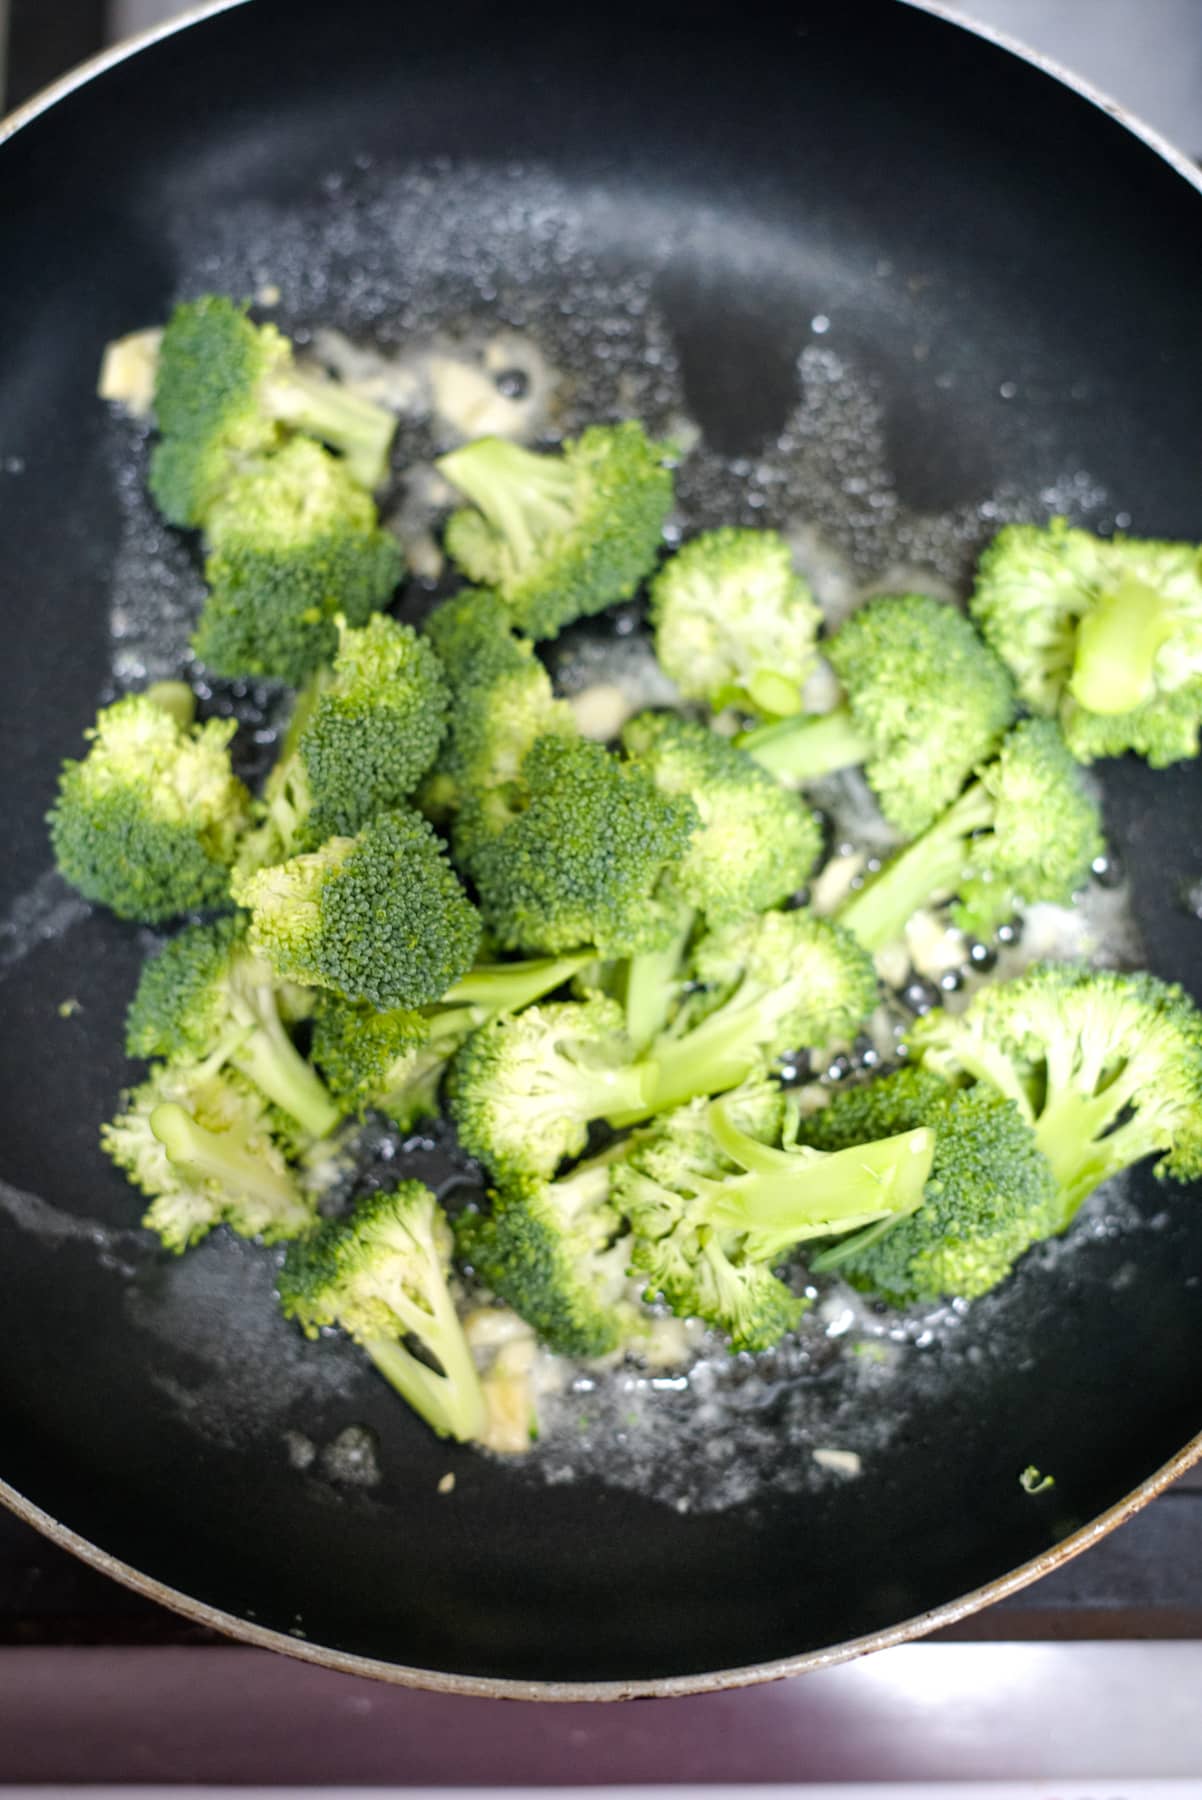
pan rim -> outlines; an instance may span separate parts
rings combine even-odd
[[[925,1637],[1020,1591],[1069,1562],[1131,1518],[1202,1459],[1201,1430],[1180,1451],[1102,1514],[1034,1558],[957,1598],[883,1628],[837,1644],[758,1663],[686,1675],[623,1680],[561,1682],[464,1675],[393,1662],[305,1641],[218,1608],[158,1580],[82,1536],[0,1478],[0,1503],[29,1526],[91,1568],[166,1609],[237,1642],[351,1676],[378,1680],[390,1685],[474,1698],[567,1703],[682,1697],[746,1687],[806,1674]],[[1112,118],[1201,194],[1202,172],[1173,142],[1096,86],[1025,43],[937,0],[896,0],[900,4],[978,38],[1032,66]],[[109,47],[82,62],[0,119],[0,148],[60,102],[144,50],[198,24],[251,2],[247,0],[201,0],[179,15]]]

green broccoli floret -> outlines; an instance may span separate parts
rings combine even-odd
[[[802,784],[837,770],[861,764],[885,816],[908,838],[921,832],[955,799],[973,769],[994,754],[1014,715],[1014,690],[1005,666],[955,607],[920,594],[877,598],[859,609],[823,647],[843,686],[845,700],[831,712],[759,728],[738,740],[760,763],[781,778]]]
[[[792,1049],[817,1048],[851,1037],[876,1006],[877,986],[871,959],[848,931],[807,911],[771,912],[702,937],[693,950],[689,971],[698,987],[673,1024],[651,1044],[644,1059],[650,1086],[648,1111],[666,1111],[699,1096],[721,1093],[768,1069],[775,1060]],[[631,1123],[633,1114],[613,1122]]]
[[[1065,1230],[1087,1197],[1106,1179],[1148,1156],[1158,1156],[1157,1174],[1184,1181],[1202,1177],[1202,1016],[1184,990],[1147,975],[1094,970],[1074,964],[1044,964],[1010,982],[982,989],[961,1015],[933,1014],[913,1027],[910,1046],[924,1066],[951,1080],[989,1083],[1017,1105],[1050,1165],[1059,1190],[1060,1212],[1055,1229]]]
[[[663,946],[679,930],[681,909],[677,876],[699,817],[689,798],[661,793],[650,773],[589,741],[543,737],[528,754],[523,771],[527,807],[496,836],[478,842],[471,862],[485,920],[502,947],[555,953],[593,944],[603,955],[620,956]]]
[[[661,1295],[678,1315],[697,1317],[729,1334],[734,1350],[766,1350],[797,1324],[805,1303],[773,1273],[773,1266],[801,1242],[906,1216],[921,1204],[936,1142],[930,1129],[914,1129],[828,1156],[804,1146],[783,1149],[764,1142],[757,1121],[743,1118],[742,1095],[717,1102],[697,1101],[666,1116],[651,1130],[637,1136],[611,1176],[613,1205],[632,1222],[632,1267],[646,1280],[649,1300]]]
[[[908,920],[921,908],[955,897],[950,916],[958,928],[985,937],[1022,906],[1043,902],[1066,904],[1089,877],[1090,865],[1104,847],[1097,804],[1090,794],[1056,724],[1046,719],[1020,721],[1007,736],[996,760],[982,768],[961,797],[922,835],[888,861],[883,869],[839,908],[838,919],[874,952],[901,937]]]
[[[821,828],[812,811],[728,741],[707,727],[671,713],[643,713],[628,723],[622,734],[623,745],[639,766],[648,769],[662,793],[690,798],[700,818],[674,878],[685,903],[702,914],[713,929],[779,905],[803,886],[821,853]]]
[[[665,564],[651,584],[651,601],[657,660],[684,696],[701,702],[717,713],[730,705],[775,718],[797,713],[802,705],[802,690],[816,660],[815,636],[822,617],[808,586],[794,570],[788,543],[775,531],[723,528],[697,536]]]
[[[921,1207],[899,1222],[886,1221],[842,1240],[810,1263],[815,1273],[835,1269],[853,1285],[900,1306],[949,1298],[974,1299],[1003,1281],[1023,1252],[1058,1229],[1059,1195],[1049,1163],[1036,1144],[1034,1133],[1015,1103],[987,1085],[958,1091],[926,1069],[908,1068],[835,1095],[829,1106],[800,1120],[802,1140],[824,1151],[843,1151],[890,1133],[926,1126],[935,1132],[934,1158]]]
[[[1059,716],[1071,752],[1083,762],[1133,751],[1157,768],[1198,755],[1202,707],[1202,554],[1197,545],[1130,538],[1100,539],[1055,518],[1046,529],[1021,525],[1004,528],[981,557],[971,609],[987,639],[1012,670],[1022,699],[1034,712]]]
[[[446,551],[472,581],[495,590],[510,611],[515,624],[534,638],[553,638],[567,623],[631,596],[653,567],[661,544],[663,523],[673,503],[673,479],[664,462],[666,450],[648,440],[637,422],[592,426],[556,453],[536,453],[497,438],[483,438],[440,458],[436,468],[474,504],[452,515],[446,530]]]
[[[407,1181],[363,1198],[349,1216],[328,1220],[312,1238],[289,1249],[277,1282],[284,1315],[296,1320],[311,1338],[327,1327],[338,1325],[361,1345],[381,1373],[436,1433],[463,1441],[479,1437],[485,1425],[485,1405],[474,1363],[449,1289],[451,1230],[433,1194],[419,1181]],[[412,1339],[424,1355],[407,1347]]]
[[[324,988],[383,1009],[434,1004],[472,965],[480,938],[480,920],[448,863],[443,846],[425,819],[407,808],[380,814],[356,836],[331,838],[321,849],[234,879],[234,898],[252,913],[250,944],[284,979]]]
[[[181,1064],[155,1066],[145,1082],[124,1096],[121,1115],[101,1129],[102,1146],[114,1162],[152,1202],[143,1222],[170,1250],[181,1254],[223,1222],[239,1235],[276,1243],[309,1231],[316,1217],[316,1198],[301,1189],[273,1137],[271,1117],[259,1091],[237,1074],[202,1065]]]
[[[647,1074],[631,1065],[620,1007],[606,998],[583,1001],[529,1007],[519,1014],[494,1017],[469,1038],[454,1060],[451,1083],[451,1110],[463,1147],[501,1181],[549,1178],[564,1159],[580,1155],[586,1145],[589,1123],[622,1114],[641,1116],[647,1109]]]
[[[452,846],[459,863],[471,870],[474,845],[494,837],[526,804],[521,772],[527,754],[539,737],[575,737],[576,726],[570,705],[553,697],[551,680],[529,641],[515,635],[509,613],[493,593],[468,589],[437,607],[423,626],[442,663],[453,699],[448,731],[435,767],[421,794],[422,807],[436,823],[453,817]]]
[[[317,1000],[312,1055],[346,1110],[360,1113],[371,1106],[387,1114],[403,1130],[437,1111],[438,1092],[446,1066],[462,1042],[494,1013],[516,1011],[568,982],[585,961],[583,956],[505,964],[479,964],[448,991],[443,1005],[421,1012],[402,1009],[381,1012],[367,1006],[353,1005],[328,992]]]
[[[338,615],[360,627],[391,598],[404,570],[398,540],[380,527],[372,499],[357,486],[347,468],[317,444],[297,438],[277,454],[233,476],[207,514],[206,533],[210,551],[204,568],[209,591],[191,644],[196,655],[213,671],[228,676],[271,676],[296,684],[336,654],[339,642]]]
[[[456,1224],[457,1251],[478,1279],[526,1320],[550,1349],[563,1355],[593,1358],[637,1342],[647,1329],[647,1318],[629,1296],[627,1275],[630,1241],[621,1217],[609,1200],[610,1166],[623,1147],[616,1146],[554,1182],[525,1178],[490,1194],[490,1212],[462,1212]]]
[[[329,1135],[341,1116],[316,1073],[295,1048],[281,1015],[279,982],[270,967],[247,950],[245,918],[228,916],[212,924],[188,926],[145,964],[126,1021],[126,1048],[128,1056],[174,1063],[204,1063],[213,1069],[230,1064],[313,1139]],[[299,994],[287,1000],[289,1015],[297,1017]]]
[[[205,524],[213,503],[247,460],[275,450],[289,431],[306,433],[341,451],[356,482],[371,490],[387,477],[389,452],[396,422],[392,414],[325,377],[300,372],[294,365],[291,343],[272,325],[255,326],[242,308],[223,296],[205,296],[177,307],[162,336],[156,373],[155,412],[162,439],[152,455],[149,486],[160,509],[170,522],[184,526]]]
[[[246,788],[232,773],[228,747],[237,727],[234,721],[213,719],[200,726],[181,716],[180,684],[172,684],[169,706],[158,704],[155,690],[128,696],[99,712],[86,758],[63,763],[56,804],[47,816],[54,855],[62,876],[89,900],[102,903],[122,918],[154,923],[225,900],[239,835],[249,822],[251,802]]]

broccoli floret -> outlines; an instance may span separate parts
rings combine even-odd
[[[771,912],[702,937],[693,950],[690,971],[698,987],[675,1022],[651,1044],[645,1058],[650,1084],[650,1111],[665,1111],[699,1096],[721,1093],[762,1072],[787,1051],[850,1038],[876,1006],[877,987],[871,959],[850,934],[829,921],[805,911]]]
[[[145,1082],[124,1096],[122,1114],[101,1129],[102,1147],[152,1203],[142,1222],[173,1252],[182,1253],[223,1222],[239,1235],[275,1242],[295,1237],[312,1228],[316,1211],[316,1198],[300,1188],[273,1137],[271,1116],[259,1092],[239,1076],[207,1065],[179,1064],[154,1067]]]
[[[463,1441],[479,1437],[485,1425],[485,1406],[475,1366],[449,1289],[451,1230],[432,1192],[418,1181],[407,1181],[363,1198],[350,1216],[328,1220],[313,1237],[290,1248],[277,1281],[284,1314],[296,1320],[311,1338],[329,1326],[340,1326],[363,1347],[380,1372],[436,1433]],[[407,1346],[410,1338],[420,1347],[423,1357]]]
[[[520,628],[534,638],[553,638],[567,623],[631,596],[653,567],[661,543],[663,523],[673,503],[673,482],[662,447],[650,442],[637,422],[592,426],[556,453],[536,453],[497,438],[483,438],[439,459],[437,469],[474,504],[452,515],[446,530],[446,551],[471,580],[496,591]]]
[[[321,1139],[333,1130],[341,1116],[318,1076],[295,1048],[281,1016],[279,982],[270,967],[246,949],[245,918],[226,917],[210,925],[187,926],[145,965],[127,1016],[126,1047],[128,1056],[219,1067],[228,1063],[258,1088],[268,1101],[285,1110],[306,1135]],[[287,1002],[291,1017],[297,1017],[297,996]]]
[[[620,1114],[642,1115],[647,1106],[647,1074],[631,1065],[620,1007],[606,998],[582,1002],[566,1002],[530,1007],[521,1013],[493,1018],[467,1039],[452,1065],[451,1110],[463,1147],[503,1182],[551,1177],[563,1159],[578,1156],[585,1147],[590,1123]]]
[[[699,1318],[729,1334],[734,1350],[766,1350],[796,1325],[805,1304],[773,1272],[773,1265],[801,1242],[905,1216],[921,1204],[934,1149],[934,1133],[917,1128],[829,1156],[806,1147],[780,1148],[764,1142],[756,1120],[743,1117],[742,1095],[718,1102],[696,1101],[666,1116],[651,1130],[636,1137],[612,1176],[613,1205],[630,1220],[633,1229],[632,1266],[647,1282],[647,1298],[663,1297],[675,1313]]]
[[[1092,970],[1075,964],[1044,964],[1010,982],[983,989],[959,1016],[935,1013],[912,1029],[911,1048],[928,1068],[950,1080],[988,1082],[1014,1102],[1034,1128],[1036,1142],[1050,1164],[1059,1191],[1060,1211],[1056,1229],[1065,1230],[1087,1197],[1106,1179],[1148,1156],[1158,1156],[1157,1174],[1184,1181],[1202,1177],[1202,1016],[1184,990],[1148,975]]]
[[[971,623],[954,607],[920,594],[874,599],[855,613],[823,647],[842,684],[845,698],[833,711],[819,716],[787,720],[744,735],[740,742],[767,770],[801,784],[839,769],[861,764],[884,814],[907,838],[920,833],[957,796],[973,769],[994,754],[1015,713],[1013,687],[1004,663],[979,638]]]
[[[874,952],[899,938],[912,915],[920,908],[955,897],[950,916],[963,931],[985,937],[1021,907],[1039,902],[1066,904],[1088,878],[1091,864],[1104,848],[1098,806],[1088,791],[1056,725],[1048,719],[1020,721],[1007,736],[995,761],[983,767],[965,793],[920,837],[896,854],[866,886],[843,903],[838,912],[839,920]]]
[[[214,502],[246,460],[275,450],[289,430],[321,439],[343,453],[354,479],[370,490],[384,482],[396,420],[389,412],[330,380],[296,370],[290,342],[272,325],[254,326],[243,308],[221,296],[206,296],[176,308],[159,345],[154,404],[162,439],[151,457],[150,488],[161,511],[173,524],[203,525]]]
[[[313,1057],[346,1110],[361,1112],[371,1106],[387,1114],[403,1130],[437,1111],[438,1092],[446,1065],[467,1036],[494,1013],[516,1011],[569,981],[585,960],[580,957],[477,966],[447,992],[444,1005],[423,1012],[401,1009],[381,1012],[367,1006],[353,1005],[328,992],[319,998],[315,1014]]]
[[[122,918],[155,924],[193,909],[224,902],[239,836],[250,820],[250,795],[231,770],[228,745],[236,730],[235,721],[214,719],[198,726],[181,717],[178,684],[173,684],[169,706],[159,705],[154,692],[128,696],[99,712],[85,760],[64,762],[56,804],[47,817],[56,861],[64,878],[89,900],[101,902]]]
[[[971,608],[987,638],[1013,671],[1021,697],[1034,712],[1059,716],[1070,750],[1083,762],[1133,751],[1157,768],[1198,755],[1202,711],[1202,553],[1196,545],[1129,538],[1101,540],[1056,518],[1045,528],[1012,525],[1001,532],[981,557]]]
[[[776,718],[797,713],[802,705],[802,690],[815,662],[815,638],[821,615],[806,583],[794,570],[788,543],[775,531],[725,528],[701,534],[670,559],[657,574],[650,588],[657,660],[685,697],[702,702],[716,713],[731,705]]]
[[[525,1178],[490,1194],[490,1212],[464,1211],[456,1224],[457,1251],[479,1280],[527,1321],[550,1349],[565,1356],[601,1357],[636,1341],[646,1330],[646,1318],[629,1298],[627,1277],[630,1243],[621,1217],[609,1200],[610,1168],[620,1145],[553,1182]]]
[[[926,1069],[907,1068],[836,1095],[828,1106],[800,1120],[802,1140],[826,1152],[846,1150],[884,1135],[925,1126],[935,1132],[934,1158],[921,1207],[899,1222],[887,1221],[842,1240],[810,1263],[816,1273],[835,1269],[854,1286],[900,1306],[955,1297],[972,1300],[1000,1283],[1027,1249],[1058,1229],[1059,1195],[1049,1163],[1036,1144],[1034,1133],[1015,1103],[987,1085],[958,1091]]]
[[[604,955],[621,956],[663,946],[679,929],[681,906],[676,879],[699,815],[688,797],[662,793],[649,773],[592,742],[544,737],[537,742],[524,763],[527,807],[496,836],[478,843],[471,864],[486,922],[504,948],[558,952],[592,944]]]
[[[252,913],[250,944],[285,979],[323,988],[383,1009],[434,1004],[472,965],[480,938],[480,920],[448,863],[443,846],[425,819],[407,808],[380,814],[353,838],[332,838],[320,849],[233,880],[234,898]]]
[[[674,879],[685,902],[703,914],[710,928],[719,927],[773,907],[800,889],[810,874],[822,848],[821,828],[812,811],[724,738],[708,728],[670,713],[644,713],[627,723],[621,741],[637,763],[648,770],[663,793],[692,799],[700,819]]]
[[[346,467],[318,445],[298,438],[276,455],[233,476],[207,515],[208,554],[204,572],[210,588],[192,641],[195,654],[213,671],[228,676],[271,676],[296,684],[335,655],[339,643],[337,616],[360,627],[391,598],[404,570],[398,540],[379,526],[373,500],[356,485]]]

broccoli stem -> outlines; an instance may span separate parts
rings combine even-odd
[[[695,914],[691,914],[673,939],[662,948],[633,956],[626,963],[623,980],[627,1034],[635,1051],[640,1051],[660,1033],[667,1023],[675,995],[681,964],[692,931]]]
[[[1079,704],[1091,712],[1107,715],[1123,714],[1151,699],[1156,692],[1155,665],[1159,653],[1175,626],[1164,601],[1150,586],[1129,575],[1113,590],[1103,595],[1078,625],[1074,665],[1068,688]]]
[[[751,674],[745,685],[746,699],[751,708],[758,713],[780,720],[800,712],[803,704],[802,690],[798,683],[771,669],[758,669]]]
[[[496,438],[484,438],[440,458],[436,466],[443,475],[475,504],[492,528],[504,539],[520,564],[532,558],[543,535],[569,528],[573,521],[574,473],[563,458],[535,452]]]
[[[1049,1054],[1046,1097],[1035,1127],[1036,1141],[1051,1165],[1063,1202],[1059,1230],[1066,1230],[1085,1200],[1105,1179],[1163,1146],[1154,1134],[1149,1142],[1137,1118],[1111,1129],[1129,1103],[1137,1097],[1134,1081],[1124,1069],[1096,1093],[1082,1088],[1080,1074],[1073,1078],[1071,1046],[1058,1059]]]
[[[270,1100],[290,1115],[305,1132],[316,1138],[327,1137],[338,1124],[341,1114],[315,1070],[297,1051],[273,1006],[270,1011],[236,1048],[229,1060]]]
[[[322,441],[343,454],[356,480],[369,491],[382,486],[388,476],[390,449],[397,422],[392,413],[323,375],[307,373],[290,366],[286,372],[271,378],[262,397],[267,410],[279,421]]]
[[[993,801],[982,783],[976,781],[928,830],[894,856],[865,887],[851,895],[836,911],[836,919],[854,934],[869,952],[876,952],[901,937],[909,919],[923,907],[954,893],[963,877],[971,834],[992,824]]]
[[[408,1332],[435,1356],[440,1369],[433,1368],[400,1343],[387,1337],[362,1338],[362,1345],[383,1376],[437,1433],[463,1442],[480,1437],[485,1421],[485,1405],[479,1379],[463,1330],[440,1270],[433,1269],[428,1294],[429,1310],[403,1294],[389,1295],[389,1305]]]
[[[202,1180],[213,1181],[230,1194],[263,1201],[276,1212],[284,1216],[297,1210],[297,1195],[288,1176],[273,1169],[264,1160],[223,1134],[212,1132],[199,1124],[180,1104],[164,1102],[155,1107],[149,1118],[151,1130],[163,1145],[171,1164]]]
[[[871,745],[856,726],[848,707],[844,704],[823,715],[787,718],[742,734],[736,742],[761,765],[777,776],[800,784],[847,767],[860,765],[872,755]]]
[[[567,982],[594,958],[591,950],[563,957],[530,959],[509,964],[478,964],[448,990],[443,999],[449,1003],[464,1003],[483,1006],[491,1012],[510,1012],[517,1011],[550,993]]]
[[[187,729],[195,721],[196,701],[192,688],[184,682],[167,680],[152,684],[146,691],[146,698],[175,720],[181,729]]]

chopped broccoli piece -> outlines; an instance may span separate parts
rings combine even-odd
[[[274,456],[231,477],[221,498],[210,508],[207,519],[208,554],[204,571],[210,588],[193,639],[193,651],[210,669],[227,676],[271,676],[296,684],[336,655],[339,615],[358,628],[391,598],[404,570],[398,540],[379,526],[373,500],[355,484],[346,467],[315,443],[298,438]]]
[[[495,1017],[470,1036],[452,1065],[451,1110],[463,1147],[503,1182],[551,1177],[563,1159],[580,1155],[586,1144],[589,1124],[619,1114],[641,1115],[646,1109],[646,1071],[631,1066],[620,1007],[604,997],[584,1002],[565,1002],[531,1007],[518,1014]]]
[[[152,1201],[143,1223],[158,1234],[166,1248],[181,1254],[223,1222],[239,1235],[276,1243],[309,1231],[316,1216],[316,1199],[301,1189],[273,1137],[271,1118],[260,1093],[238,1075],[200,1064],[157,1065],[142,1084],[123,1097],[123,1110],[113,1122],[102,1127],[101,1140],[106,1153]]]
[[[1072,964],[1043,964],[1010,982],[982,989],[961,1015],[934,1013],[913,1028],[910,1046],[926,1067],[951,1080],[988,1082],[1010,1099],[1033,1126],[1037,1144],[1049,1162],[1061,1196],[1057,1229],[1065,1230],[1084,1201],[1106,1179],[1146,1157],[1158,1156],[1157,1173],[1184,1181],[1202,1177],[1202,1015],[1182,989],[1148,975],[1095,970]]]
[[[810,1263],[815,1272],[835,1269],[854,1286],[900,1306],[952,1297],[974,1299],[1002,1282],[1023,1252],[1058,1229],[1060,1199],[1050,1165],[1036,1144],[1034,1133],[1015,1103],[987,1085],[957,1091],[928,1070],[910,1067],[835,1095],[829,1106],[800,1120],[802,1140],[826,1152],[845,1150],[887,1134],[926,1126],[935,1132],[934,1158],[921,1207],[898,1223],[886,1222],[846,1238]]]
[[[816,1048],[851,1036],[876,1006],[877,986],[871,960],[852,936],[836,924],[805,911],[771,912],[702,937],[692,953],[691,972],[700,989],[685,1005],[678,1019],[651,1044],[645,1059],[650,1085],[650,1111],[666,1111],[699,1096],[721,1093],[762,1072],[791,1049]]]
[[[733,1349],[766,1350],[796,1325],[805,1304],[773,1272],[773,1265],[800,1242],[906,1216],[921,1204],[936,1142],[930,1129],[913,1129],[827,1156],[804,1146],[784,1149],[765,1143],[754,1096],[750,1121],[744,1115],[743,1095],[714,1103],[700,1099],[667,1115],[651,1130],[636,1137],[612,1176],[612,1202],[633,1227],[632,1266],[646,1279],[648,1299],[662,1295],[675,1313],[699,1318],[729,1334]]]
[[[1022,721],[1009,732],[996,759],[981,769],[968,789],[925,833],[890,859],[882,870],[838,909],[839,920],[874,952],[899,938],[912,915],[923,907],[955,897],[950,916],[959,928],[984,937],[1022,906],[1042,902],[1066,904],[1088,878],[1091,864],[1103,849],[1098,806],[1087,789],[1056,725],[1048,719]]]
[[[485,1425],[485,1407],[479,1381],[449,1287],[451,1231],[434,1195],[418,1181],[406,1181],[363,1198],[350,1216],[328,1220],[312,1238],[289,1249],[277,1282],[283,1311],[314,1338],[322,1328],[338,1325],[363,1347],[380,1372],[436,1433],[463,1441],[479,1437]],[[421,1356],[407,1346],[411,1338],[421,1348]]]
[[[877,598],[859,609],[823,647],[843,685],[845,699],[832,713],[784,721],[744,735],[740,742],[767,770],[800,784],[842,768],[861,764],[885,816],[908,838],[921,832],[955,799],[973,769],[994,754],[1014,715],[1014,690],[1007,669],[956,608],[921,594]]]
[[[639,766],[647,768],[663,793],[691,798],[700,820],[675,877],[683,900],[703,914],[710,927],[719,927],[779,904],[803,886],[821,852],[821,829],[812,811],[727,740],[705,726],[669,713],[644,713],[628,723],[621,736],[625,748]]]
[[[323,988],[383,1009],[436,1003],[472,965],[480,938],[480,920],[449,865],[442,844],[425,820],[407,808],[380,814],[354,837],[333,837],[322,848],[252,874],[235,876],[233,897],[252,912],[250,944],[285,979]]]
[[[269,1100],[284,1110],[307,1135],[319,1139],[332,1132],[341,1115],[316,1073],[297,1051],[281,1017],[278,980],[269,966],[248,952],[244,917],[226,917],[212,924],[187,926],[145,965],[127,1016],[126,1049],[130,1057],[161,1058],[170,1063],[204,1063],[214,1068],[230,1063]]]
[[[815,663],[815,636],[822,616],[805,581],[794,571],[789,545],[776,531],[724,528],[701,534],[662,566],[651,586],[651,599],[657,660],[683,695],[719,712],[730,705],[777,718],[801,711],[803,687]]]
[[[63,763],[56,804],[47,817],[55,858],[63,877],[89,900],[102,903],[122,918],[154,923],[225,900],[239,835],[250,820],[250,795],[232,772],[228,747],[236,729],[234,720],[211,720],[200,726],[183,721],[177,699],[164,707],[149,693],[127,696],[99,712],[86,758]]]
[[[479,1280],[527,1321],[551,1350],[564,1355],[590,1358],[606,1355],[646,1334],[646,1318],[629,1298],[627,1277],[630,1243],[621,1216],[609,1200],[610,1166],[622,1147],[616,1146],[554,1182],[525,1178],[492,1193],[489,1213],[463,1212],[456,1224],[457,1251]]]
[[[1046,529],[1018,524],[1002,530],[982,556],[971,608],[988,640],[1013,671],[1021,697],[1034,712],[1059,716],[1071,752],[1083,762],[1133,751],[1157,768],[1198,755],[1202,707],[1202,553],[1197,545],[1130,538],[1103,540],[1054,518]]]
[[[661,542],[663,524],[673,502],[673,479],[664,464],[665,450],[649,441],[637,422],[591,427],[556,453],[536,453],[496,438],[481,439],[438,459],[437,469],[474,504],[452,515],[445,534],[448,553],[470,580],[495,590],[520,628],[534,638],[553,638],[567,623],[631,596],[653,567]]]
[[[159,345],[154,408],[162,439],[152,455],[149,486],[160,509],[169,521],[186,527],[204,524],[214,503],[247,460],[276,450],[287,431],[303,432],[341,451],[355,480],[370,490],[385,480],[396,418],[333,381],[296,370],[290,342],[272,325],[255,326],[242,307],[221,296],[205,296],[176,308]]]
[[[589,741],[542,738],[531,750],[523,767],[528,805],[496,837],[479,842],[471,864],[486,922],[504,948],[558,952],[593,944],[604,955],[620,956],[664,945],[680,927],[681,903],[676,879],[699,815],[688,797],[661,793],[650,773]]]

